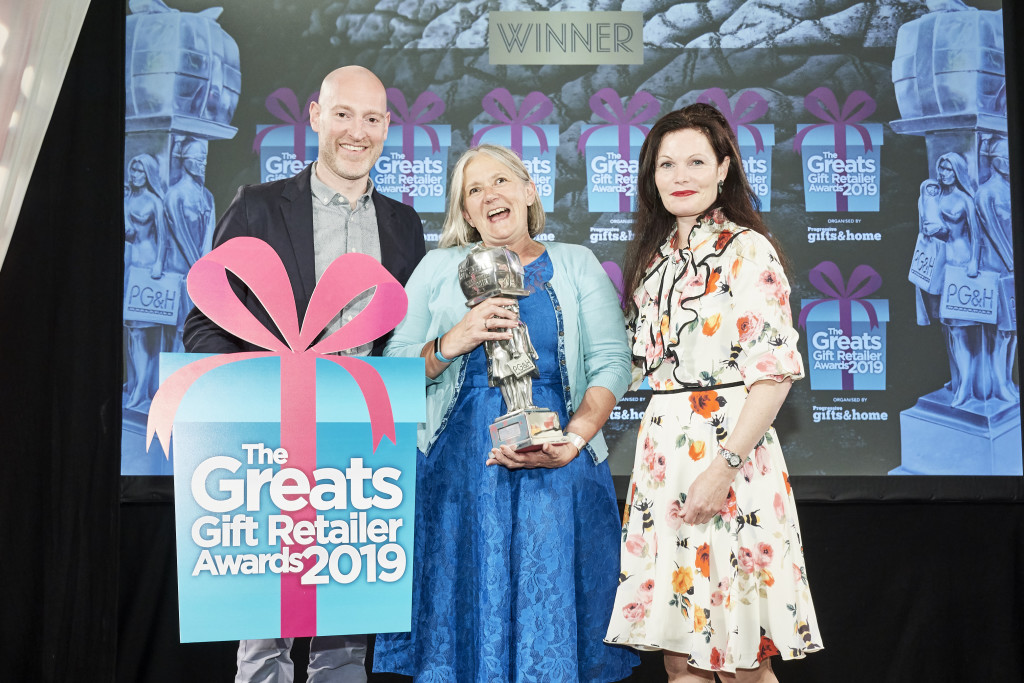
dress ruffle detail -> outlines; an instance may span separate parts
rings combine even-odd
[[[634,363],[646,376],[659,368],[666,359],[679,366],[678,345],[684,337],[683,329],[698,323],[697,301],[715,290],[721,276],[721,269],[715,270],[711,263],[725,252],[733,238],[748,230],[727,223],[720,209],[716,209],[699,219],[691,229],[686,245],[677,246],[677,231],[673,230],[659,249],[658,253],[648,266],[640,287],[633,295],[634,309],[629,322],[634,332],[631,342],[631,351]],[[694,253],[694,235],[702,231],[709,231],[718,235],[708,250],[706,241],[700,243],[699,255]]]

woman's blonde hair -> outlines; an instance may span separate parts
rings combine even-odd
[[[482,240],[480,233],[468,223],[463,215],[464,205],[464,182],[465,168],[472,159],[481,154],[485,154],[506,166],[513,174],[525,183],[533,182],[521,159],[511,150],[501,146],[489,144],[482,144],[467,150],[459,159],[452,172],[449,185],[448,207],[438,247],[465,246]],[[538,196],[528,208],[527,219],[529,236],[533,237],[542,232],[545,224],[545,215],[541,200]]]

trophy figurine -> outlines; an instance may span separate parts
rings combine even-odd
[[[527,326],[520,321],[519,325],[510,329],[512,339],[485,342],[489,385],[499,387],[508,409],[507,413],[497,418],[489,428],[494,447],[504,444],[517,451],[539,450],[544,443],[557,443],[565,441],[557,414],[551,410],[532,405],[532,379],[539,376],[535,360],[539,357],[531,342]],[[467,306],[472,307],[491,297],[519,298],[529,293],[523,288],[524,271],[517,254],[503,247],[487,247],[481,244],[473,249],[459,267],[460,285],[467,298]],[[518,303],[507,308],[518,316]]]

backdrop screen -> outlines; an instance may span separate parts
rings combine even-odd
[[[181,326],[191,305],[183,283],[190,264],[209,249],[213,226],[240,185],[292,176],[316,158],[317,140],[308,123],[308,106],[325,74],[343,64],[367,65],[388,85],[391,125],[383,154],[370,173],[377,190],[418,210],[431,248],[441,230],[450,169],[463,150],[480,141],[509,145],[528,163],[547,214],[547,230],[540,238],[589,246],[621,291],[620,263],[631,232],[637,152],[658,116],[700,100],[720,108],[736,131],[745,168],[767,222],[791,259],[791,305],[808,378],[796,383],[776,425],[793,475],[824,475],[837,491],[855,474],[894,479],[902,475],[1022,475],[1022,468],[1002,10],[996,1],[875,3],[848,1],[817,3],[749,2],[625,3],[643,11],[591,12],[587,2],[556,3],[560,11],[520,11],[498,2],[370,3],[173,0],[133,4],[126,17],[125,224],[125,369],[122,474],[170,474],[171,465],[156,448],[147,453],[142,444],[161,351],[181,351]],[[642,387],[619,402],[605,428],[614,475],[628,476],[648,392]]]

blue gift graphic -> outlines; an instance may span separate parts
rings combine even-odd
[[[711,104],[718,108],[727,121],[731,130],[736,134],[744,167],[744,172],[752,188],[759,198],[761,211],[770,211],[771,189],[771,150],[774,143],[774,125],[753,123],[767,113],[770,103],[755,90],[740,91],[736,96],[734,105],[727,94],[722,88],[714,87],[705,91],[698,97],[697,102]]]
[[[882,124],[860,124],[867,132],[871,141],[871,149],[867,150],[859,132],[848,125],[845,130],[846,144],[845,160],[837,151],[833,131],[828,127],[810,129],[804,137],[801,148],[803,170],[805,205],[806,211],[878,211],[881,192],[880,180],[881,176],[880,150],[883,143]],[[797,124],[798,134],[813,124]]]
[[[809,282],[828,298],[803,301],[797,324],[808,331],[809,356],[812,362],[812,370],[837,372],[839,377],[838,386],[830,387],[845,390],[870,388],[885,389],[885,335],[883,323],[875,308],[876,301],[865,298],[878,290],[882,283],[881,275],[871,266],[864,264],[854,267],[848,279],[844,278],[838,265],[831,261],[824,261],[811,268],[808,274]],[[872,380],[859,379],[864,375],[880,377],[880,386],[867,386]],[[867,331],[855,322],[866,318]],[[816,386],[812,371],[812,389],[825,388]],[[885,322],[888,318],[888,306],[884,304]],[[815,329],[811,329],[811,320],[815,321]]]
[[[590,212],[631,211],[635,205],[637,159],[643,140],[651,129],[643,123],[658,116],[660,105],[651,93],[640,91],[628,98],[628,105],[624,106],[618,93],[613,88],[602,88],[591,96],[588,103],[594,115],[608,123],[582,126],[577,147],[579,151],[586,151],[588,183],[588,207]]]
[[[282,87],[269,94],[265,100],[266,111],[278,118],[281,123],[257,126],[257,133],[253,141],[253,152],[259,151],[261,158],[261,182],[286,178],[293,176],[318,157],[318,138],[310,127],[309,114],[310,106],[319,96],[319,91],[309,94],[304,107],[300,107],[297,97],[290,88]]]
[[[880,190],[880,147],[882,143],[882,125],[861,123],[875,111],[876,103],[868,93],[858,90],[851,92],[841,107],[835,94],[830,88],[822,86],[809,93],[804,99],[805,109],[822,121],[814,124],[798,124],[793,149],[801,152],[804,170],[805,207],[807,211],[878,211]]]
[[[265,182],[293,177],[318,158],[318,135],[307,125],[305,129],[305,160],[300,159],[294,148],[294,134],[291,129],[277,125],[257,125],[258,136],[262,135],[259,145],[260,161],[260,181]]]
[[[388,390],[413,401],[421,394],[406,384],[390,385],[373,363],[343,353],[391,331],[406,313],[407,299],[399,283],[374,258],[357,253],[341,255],[324,270],[300,321],[281,258],[266,242],[252,237],[235,237],[196,261],[188,275],[189,295],[211,321],[264,351],[182,356],[180,369],[162,368],[166,376],[149,407],[147,445],[156,437],[165,454],[170,453],[172,434],[178,439],[175,462],[179,559],[189,560],[189,550],[199,550],[193,566],[181,565],[179,581],[182,639],[232,639],[231,629],[257,629],[263,633],[244,637],[290,637],[365,629],[337,623],[337,604],[318,610],[321,594],[333,593],[332,580],[341,586],[399,582],[405,571],[407,555],[398,535],[408,516],[383,519],[373,516],[397,508],[405,497],[397,482],[403,478],[401,468],[363,466],[364,456],[374,457],[386,438],[413,458],[412,432],[423,410],[416,404],[415,415],[403,414],[398,425]],[[216,619],[207,614],[219,595],[236,595],[224,610],[243,600],[225,586],[268,574],[276,576],[276,620],[239,623],[218,612]],[[247,397],[274,396],[279,412],[271,422],[250,423],[260,415],[258,407],[245,406],[232,422],[222,410],[242,400],[213,389],[192,393],[228,371],[226,387]],[[323,329],[353,297],[372,288],[373,295],[351,321],[323,337]],[[261,320],[239,301],[228,278],[231,273],[257,296],[270,320]],[[319,410],[318,386],[338,370],[344,386],[330,394],[341,413]],[[265,372],[255,382],[229,372],[252,363],[277,371],[276,382]],[[335,452],[347,458],[344,470],[323,466]],[[423,364],[413,363],[399,375],[420,378]],[[205,579],[216,579],[214,590],[190,592]],[[201,401],[198,411],[180,410],[194,400]],[[261,500],[265,489],[278,514]],[[402,450],[382,451],[402,458]],[[367,479],[375,492],[367,499]],[[245,463],[242,478],[232,478]]]
[[[281,578],[278,570],[296,560],[282,555],[280,534],[289,530],[269,484],[253,486],[246,477],[279,473],[288,466],[265,459],[280,444],[281,394],[280,360],[273,358],[255,358],[214,369],[196,380],[178,409],[174,427],[176,528],[181,641],[188,642],[276,637],[281,633]],[[316,471],[346,475],[347,501],[329,500],[325,509],[315,511],[326,542],[314,541],[319,569],[309,559],[302,574],[316,580],[316,627],[319,634],[403,631],[410,628],[415,492],[416,426],[426,416],[422,359],[366,358],[367,362],[381,375],[391,401],[396,431],[396,445],[385,439],[374,452],[368,410],[362,394],[353,377],[332,363],[318,362],[316,373]],[[161,380],[203,355],[161,354]],[[199,503],[209,497],[222,507],[213,511]],[[236,507],[231,500],[244,486],[245,501]],[[305,494],[293,493],[282,497],[287,501],[300,501]],[[279,532],[275,543],[268,542],[275,527]],[[401,570],[392,566],[404,557]],[[290,533],[300,533],[297,523]]]
[[[762,211],[771,211],[772,173],[772,150],[775,143],[774,124],[745,124],[737,130],[737,135],[740,152],[743,161],[744,171],[751,186],[760,201]],[[761,144],[759,145],[749,128],[755,128],[759,134]]]
[[[614,212],[635,210],[635,202],[638,155],[646,135],[634,127],[629,130],[629,155],[622,154],[620,147],[620,132],[612,126],[583,126],[582,134],[590,133],[585,146],[587,165],[588,212]]]
[[[446,162],[451,141],[450,125],[416,125],[411,137],[413,142],[410,150],[404,142],[408,136],[401,125],[391,125],[382,153],[371,171],[371,178],[377,190],[386,196],[411,206],[421,212],[444,213],[447,182]]]
[[[801,300],[802,309],[815,304],[805,318],[808,344],[809,370],[812,390],[843,390],[843,376],[847,371],[853,378],[853,390],[886,390],[886,324],[889,319],[888,301],[883,299],[865,299],[860,301],[872,307],[876,315],[877,327],[872,328],[868,313],[864,306],[851,306],[851,332],[845,335],[840,324],[840,300]]]

